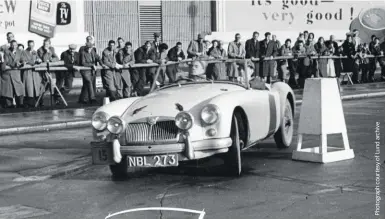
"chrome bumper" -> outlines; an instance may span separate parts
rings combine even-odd
[[[227,137],[229,138],[211,139],[196,141],[189,141],[188,139],[183,143],[161,144],[157,145],[129,146],[124,146],[120,145],[118,139],[114,139],[113,142],[91,142],[91,147],[108,147],[113,149],[113,158],[116,163],[120,163],[122,158],[122,154],[127,155],[154,155],[161,154],[174,153],[183,154],[188,160],[194,159],[198,159],[212,155],[218,153],[222,153],[227,152],[232,143],[231,138]]]

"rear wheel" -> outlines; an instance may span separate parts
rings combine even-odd
[[[235,115],[234,114],[232,121],[231,133],[230,136],[232,140],[232,144],[224,158],[224,164],[226,165],[227,169],[226,168],[227,173],[231,175],[232,176],[240,176],[242,169],[241,154],[240,139],[239,124],[237,119]]]
[[[288,99],[287,99],[285,104],[285,108],[283,118],[283,122],[282,122],[280,127],[274,136],[275,141],[278,148],[288,148],[291,144],[293,136],[293,130],[294,122],[292,108],[290,103]]]
[[[113,165],[108,166],[110,167],[110,168],[111,174],[112,172],[113,177],[121,178],[129,176],[128,175],[128,169],[127,156],[125,155],[124,154],[120,163],[117,163]]]

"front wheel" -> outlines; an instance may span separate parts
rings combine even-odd
[[[232,140],[232,144],[228,151],[225,155],[224,164],[226,165],[227,169],[227,173],[231,175],[232,176],[240,176],[241,174],[242,169],[241,156],[240,137],[239,128],[239,124],[237,119],[235,115],[234,114],[232,121],[231,133],[230,136]]]
[[[285,108],[283,116],[283,120],[278,131],[274,134],[274,139],[278,148],[288,148],[291,144],[293,136],[293,130],[294,122],[292,108],[290,103],[288,99],[287,99],[285,104]]]
[[[122,158],[121,162],[119,163],[114,164],[109,166],[110,168],[111,174],[112,172],[113,177],[119,178],[123,178],[128,176],[128,168],[127,157],[125,154]]]

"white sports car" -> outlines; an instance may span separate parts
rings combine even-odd
[[[159,89],[143,97],[136,97],[119,100],[100,107],[92,116],[93,131],[95,140],[91,143],[93,164],[100,164],[109,165],[113,176],[123,176],[127,174],[128,168],[137,167],[159,167],[178,166],[181,161],[195,160],[218,154],[223,154],[224,164],[228,166],[228,173],[238,176],[241,172],[241,151],[253,146],[258,142],[273,135],[278,148],[289,147],[292,141],[295,106],[295,96],[291,88],[283,82],[277,82],[258,89],[254,89],[229,81],[207,81],[195,82],[191,81],[183,84],[177,83]]]

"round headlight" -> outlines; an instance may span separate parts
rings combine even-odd
[[[106,113],[102,112],[96,112],[92,117],[92,125],[96,130],[101,131],[105,129],[107,125],[108,117],[108,115]]]
[[[210,104],[209,104],[202,109],[201,114],[201,118],[204,123],[208,125],[211,125],[215,123],[219,120],[220,113],[219,109],[216,105]]]
[[[109,119],[107,123],[107,127],[108,131],[114,134],[119,134],[123,132],[124,130],[124,124],[122,120],[118,117],[115,117],[115,116]]]
[[[193,116],[190,114],[186,112],[181,112],[177,114],[175,118],[175,123],[177,127],[183,130],[187,130],[191,128],[193,125]]]

